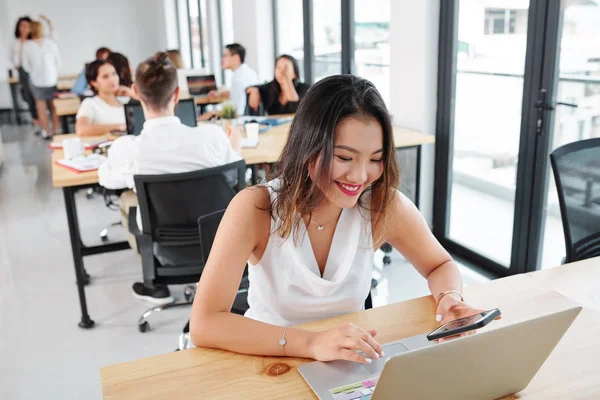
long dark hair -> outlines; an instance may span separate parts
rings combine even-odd
[[[178,80],[177,69],[169,60],[167,52],[159,52],[139,64],[136,70],[136,80],[135,84],[141,100],[150,108],[154,110],[161,110],[166,108],[178,85]]]
[[[19,18],[16,24],[15,29],[15,38],[20,39],[19,25],[24,21],[30,23],[30,24],[33,22],[31,18],[28,16],[24,16],[20,18]],[[30,33],[27,38],[27,39],[31,39],[31,31]]]
[[[115,68],[120,79],[120,84],[130,88],[133,82],[130,65],[128,59],[123,54],[116,52],[112,52],[107,56],[107,61],[112,64]]]
[[[265,108],[269,109],[274,103],[279,101],[279,97],[281,93],[281,87],[278,81],[274,78],[268,85],[268,91],[270,100],[270,104],[264,104]],[[295,77],[292,81],[295,87],[300,81],[299,67],[296,59],[290,55],[284,54],[279,56],[276,60],[275,66],[280,59],[285,59],[289,60],[292,64]]]
[[[281,221],[276,232],[285,239],[292,234],[297,239],[298,228],[303,218],[312,216],[312,210],[325,197],[320,188],[330,187],[331,181],[335,130],[338,124],[349,118],[368,119],[375,119],[383,130],[383,174],[360,197],[358,201],[359,206],[370,213],[374,245],[379,246],[384,242],[386,229],[399,180],[399,172],[396,157],[391,119],[381,95],[369,80],[350,75],[337,75],[323,79],[311,87],[301,102],[291,125],[289,135],[275,170],[269,179],[280,178],[281,184],[277,197],[271,204],[271,215]],[[313,182],[309,177],[309,168],[313,164],[316,168],[314,175],[320,182]],[[370,193],[370,201],[365,201],[366,193]]]

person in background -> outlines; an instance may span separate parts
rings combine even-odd
[[[437,305],[435,321],[441,323],[482,312],[462,301],[463,282],[458,266],[433,235],[423,217],[413,203],[397,189],[399,176],[391,117],[380,94],[370,81],[350,75],[336,75],[321,80],[310,89],[299,106],[275,172],[267,184],[244,189],[230,203],[220,224],[194,298],[190,322],[191,339],[196,346],[222,349],[245,354],[310,358],[322,361],[346,360],[367,364],[384,356],[381,345],[375,340],[377,331],[347,323],[318,332],[295,327],[300,324],[362,310],[371,288],[374,251],[386,241],[403,254],[426,280]],[[248,309],[243,317],[230,311],[246,265],[249,273]]]
[[[31,29],[30,25],[32,21],[27,15],[18,19],[15,29],[15,40],[13,44],[11,61],[14,67],[18,72],[23,94],[23,98],[28,105],[34,126],[38,127],[39,125],[35,100],[31,91],[29,74],[22,67],[23,62],[22,60],[23,46],[27,40],[31,39]]]
[[[234,43],[226,45],[221,60],[221,65],[224,70],[231,70],[233,73],[230,90],[211,91],[208,95],[212,97],[229,96],[230,101],[236,108],[238,115],[244,115],[246,107],[246,89],[251,86],[259,83],[257,73],[249,66],[245,62],[245,58],[246,50],[241,44]]]
[[[36,107],[39,121],[42,128],[41,134],[45,138],[49,138],[52,136],[47,115],[47,104],[51,112],[53,124],[53,129],[55,133],[59,126],[59,119],[52,101],[56,92],[56,87],[58,80],[58,70],[61,65],[61,58],[57,45],[52,39],[44,38],[42,22],[33,21],[30,23],[31,29],[31,40],[25,42],[22,51],[22,65],[25,71],[29,74],[32,92],[36,102]]]
[[[86,71],[87,63],[82,71],[79,75],[71,91],[71,92],[76,94],[80,96],[83,96],[87,94],[89,90],[88,87],[88,82],[86,78]],[[96,60],[106,60],[108,56],[111,52],[109,48],[105,47],[101,47],[96,50]]]
[[[168,50],[167,53],[169,60],[174,67],[179,70],[180,69],[184,69],[184,64],[183,59],[179,50],[173,49],[172,50]]]
[[[120,85],[129,88],[131,88],[133,82],[132,75],[132,70],[128,59],[123,54],[116,52],[112,52],[107,56],[107,61],[111,63],[115,68],[119,77],[120,81]]]
[[[246,90],[249,95],[248,104],[251,109],[257,110],[261,102],[269,115],[280,114],[294,114],[298,108],[300,102],[308,90],[310,85],[300,82],[298,64],[295,58],[289,55],[282,55],[277,58],[274,71],[275,79],[272,81],[263,85],[250,87]]]
[[[108,152],[107,162],[101,166],[98,172],[100,184],[111,189],[124,188],[134,188],[133,176],[137,174],[166,174],[188,172],[223,165],[240,160],[240,136],[236,129],[228,134],[216,124],[203,124],[196,127],[189,127],[183,124],[175,114],[180,92],[177,81],[177,69],[168,60],[166,53],[161,52],[139,64],[136,71],[136,79],[132,88],[134,93],[140,100],[145,118],[143,128],[139,136],[128,135],[115,140]],[[147,282],[133,284],[133,296],[160,305],[174,301],[167,286],[154,286]],[[120,203],[123,225],[127,230],[129,208],[138,205],[136,194],[132,191],[122,193]],[[129,236],[131,248],[136,249],[135,237]],[[141,218],[137,221],[141,228]]]
[[[114,66],[107,60],[96,60],[86,66],[86,78],[94,92],[95,96],[84,99],[79,108],[76,118],[76,135],[83,136],[98,135],[113,131],[125,132],[126,128],[126,119],[123,105],[116,96],[124,96],[133,97],[131,89],[120,85],[120,79]]]

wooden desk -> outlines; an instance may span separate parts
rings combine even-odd
[[[600,313],[600,257],[594,258],[553,268],[532,272],[525,275],[536,282],[576,301],[586,307],[588,307]]]
[[[221,399],[315,399],[316,397],[297,371],[297,366],[310,360],[287,358],[248,356],[217,350],[196,348],[102,368],[100,372],[104,399],[216,398]],[[600,392],[600,366],[596,360],[600,343],[600,314],[585,307],[582,312],[526,389],[508,399],[597,399]],[[484,329],[494,329],[521,320],[561,310],[573,305],[573,301],[537,283],[529,276],[519,275],[465,288],[465,295],[471,303],[485,309],[499,307],[503,312],[503,318]],[[429,332],[437,326],[434,320],[435,306],[433,298],[429,296],[304,325],[307,330],[322,330],[350,321],[362,327],[379,331],[377,339],[382,343]]]
[[[62,98],[54,99],[53,103],[55,107],[57,115],[60,117],[76,115],[81,104],[81,101],[79,97],[73,97],[71,98]]]
[[[85,271],[84,264],[84,257],[99,254],[129,249],[129,243],[125,241],[92,246],[85,245],[81,237],[76,206],[75,195],[78,191],[98,185],[98,176],[96,171],[77,173],[56,164],[55,161],[63,158],[63,150],[53,150],[52,158],[52,176],[53,186],[62,188],[70,237],[77,286],[81,312],[81,319],[78,325],[82,328],[88,329],[93,327],[95,323],[88,314],[85,292],[85,285],[89,284],[89,277]],[[115,139],[111,134],[81,138],[85,142],[93,142],[104,138]],[[74,134],[60,135],[54,137],[53,141],[57,142],[77,136]]]
[[[57,84],[57,89],[60,91],[67,91],[71,90],[75,82],[79,75],[74,75],[63,75],[59,76]],[[9,79],[9,84],[16,84],[20,83],[20,79],[13,77]]]
[[[64,158],[63,150],[57,149],[52,151],[52,179],[53,187],[59,188],[88,185],[93,185],[98,183],[98,175],[96,171],[77,173],[56,164],[56,161]],[[96,142],[104,138],[110,140],[114,140],[116,136],[109,134],[86,137],[81,138],[83,142],[88,143]],[[57,135],[53,137],[53,142],[61,142],[66,139],[77,137],[77,134],[69,134],[65,135]]]
[[[259,135],[259,145],[255,148],[248,148],[242,149],[242,155],[248,164],[272,163],[277,162],[285,144],[287,139],[290,123],[277,126],[264,133]],[[434,143],[435,139],[434,135],[426,135],[416,131],[399,127],[394,127],[394,135],[395,145],[397,149],[418,146],[426,144]]]

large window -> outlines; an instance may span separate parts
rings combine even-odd
[[[179,49],[183,59],[186,68],[192,68],[191,40],[190,33],[190,27],[188,15],[188,0],[177,0],[176,6],[177,12],[177,22],[179,37]]]
[[[355,74],[370,80],[377,88],[388,106],[390,95],[390,56],[389,31],[391,5],[390,0],[379,0],[375,8],[371,0],[354,0],[354,42]]]
[[[342,71],[342,65],[341,54],[342,50],[341,31],[341,0],[313,0],[313,75],[313,81],[316,82],[325,77],[338,74]]]
[[[389,104],[390,90],[390,56],[389,33],[391,0],[378,0],[377,6],[373,7],[373,2],[368,0],[274,0],[275,51],[277,55],[286,53],[294,56],[299,62],[303,80],[313,83],[327,76],[349,72],[373,81],[385,100]],[[313,28],[306,34],[307,27]]]
[[[304,54],[303,5],[301,0],[274,0],[275,51],[277,57],[282,54],[286,54],[291,55],[297,59],[300,70],[301,80],[305,81],[304,68]]]

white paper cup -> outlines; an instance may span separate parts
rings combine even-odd
[[[249,140],[253,142],[258,141],[259,133],[259,129],[260,127],[258,123],[246,123],[245,125],[246,135]]]
[[[66,139],[62,141],[63,146],[64,158],[68,160],[75,158],[83,154],[84,148],[83,141],[79,138],[69,138],[71,139]]]

